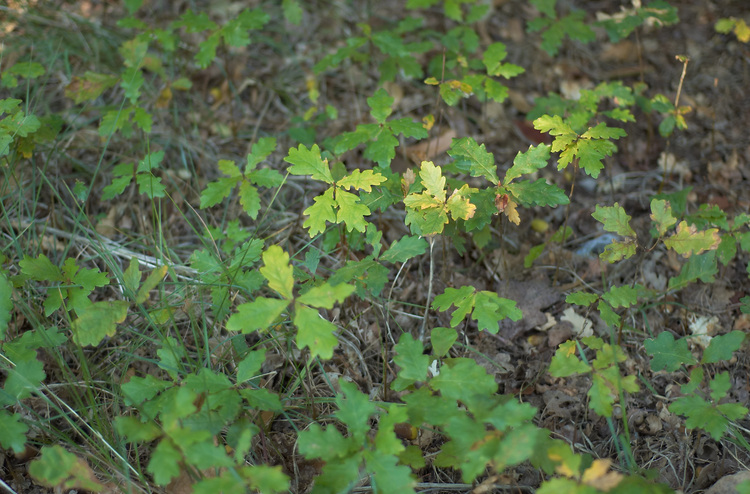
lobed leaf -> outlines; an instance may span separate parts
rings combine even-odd
[[[13,453],[20,454],[25,450],[26,438],[26,434],[29,429],[27,425],[21,421],[21,416],[16,413],[12,414],[5,410],[0,410],[0,446],[7,450],[13,450]]]
[[[255,169],[259,163],[266,159],[276,148],[277,143],[275,137],[263,137],[253,144],[250,152],[247,156],[246,161],[245,174]]]
[[[625,213],[624,209],[616,202],[614,206],[608,207],[596,206],[595,211],[592,215],[596,220],[602,223],[605,231],[613,232],[624,237],[636,238],[636,234],[629,224],[631,217]]]
[[[310,175],[315,180],[319,180],[331,184],[335,183],[334,182],[327,159],[323,160],[321,157],[320,149],[316,143],[308,150],[302,143],[296,148],[290,148],[287,157],[283,160],[293,165],[289,168],[289,172],[296,175]]]
[[[44,446],[41,451],[41,456],[32,461],[29,466],[29,474],[43,485],[61,490],[72,489],[80,489],[92,492],[102,492],[105,488],[97,479],[90,467],[85,460],[67,451],[61,446]]]
[[[414,488],[417,484],[411,474],[411,470],[408,466],[398,464],[398,458],[391,454],[384,454],[379,448],[374,450],[368,450],[365,455],[367,470],[372,473],[374,491],[380,493],[415,493]]]
[[[345,190],[346,190],[352,187],[357,190],[363,190],[366,192],[372,192],[372,186],[379,185],[387,180],[382,174],[376,173],[372,170],[365,170],[355,169],[350,175],[338,181],[337,185]]]
[[[381,166],[388,166],[395,156],[395,149],[399,144],[399,140],[384,127],[378,134],[375,139],[368,143],[365,149],[364,157],[373,161]]]
[[[157,485],[166,485],[174,478],[178,477],[180,473],[180,463],[182,460],[182,456],[171,441],[167,439],[162,439],[152,451],[151,458],[145,470],[153,475],[154,481]]]
[[[356,230],[363,233],[366,231],[367,224],[363,217],[368,216],[372,213],[368,207],[360,202],[360,198],[357,195],[338,189],[336,193],[336,203],[338,207],[338,211],[336,219],[336,223],[344,223],[348,231]]]
[[[446,203],[445,209],[450,213],[454,220],[462,219],[463,220],[467,220],[473,217],[476,210],[476,206],[470,202],[466,196],[470,193],[471,189],[469,188],[468,184],[464,184],[461,189],[454,190]]]
[[[387,125],[393,134],[403,134],[405,137],[410,138],[423,139],[428,137],[429,135],[422,122],[416,122],[407,116],[403,118],[394,120],[388,122]]]
[[[497,168],[494,162],[494,157],[491,153],[487,151],[484,144],[479,145],[472,137],[464,137],[459,139],[454,139],[448,151],[449,155],[455,158],[463,158],[469,162],[471,175],[475,177],[483,177],[495,185],[499,184],[499,179],[497,175]]]
[[[561,344],[556,351],[552,359],[549,369],[549,373],[555,377],[567,377],[576,374],[588,373],[592,368],[576,356],[576,341],[568,341]]]
[[[698,255],[704,252],[717,249],[722,240],[716,228],[703,231],[698,231],[696,227],[692,225],[688,226],[687,221],[681,221],[677,228],[677,232],[669,238],[664,241],[665,245],[687,258],[693,255]]]
[[[607,261],[608,263],[612,263],[632,257],[636,252],[636,244],[631,241],[621,242],[613,241],[612,243],[608,244],[600,255],[600,259]]]
[[[293,269],[289,262],[290,259],[288,253],[284,252],[281,247],[276,244],[266,249],[262,256],[264,266],[259,269],[260,273],[268,280],[269,287],[279,293],[283,298],[288,299],[293,298]]]
[[[550,206],[565,205],[571,202],[563,190],[556,185],[547,183],[546,179],[540,178],[535,181],[527,180],[510,183],[505,188],[517,199],[518,203],[526,207],[535,206]]]
[[[37,281],[63,281],[63,277],[60,269],[51,262],[47,256],[41,254],[36,258],[32,258],[25,254],[23,260],[19,261],[19,265],[21,269],[22,274],[29,279]]]
[[[312,288],[296,299],[299,302],[317,308],[332,309],[334,304],[343,302],[355,290],[354,286],[341,283],[334,285],[328,282]]]
[[[396,353],[394,361],[400,368],[397,379],[392,385],[394,391],[402,391],[412,384],[417,381],[425,381],[431,360],[429,356],[423,354],[423,346],[420,342],[415,340],[410,334],[404,333],[399,340],[394,349]]]
[[[243,468],[240,472],[241,475],[249,480],[249,486],[257,492],[273,494],[287,492],[290,490],[290,481],[286,474],[283,473],[281,466],[258,465],[250,465]],[[206,494],[218,492],[222,492],[220,489],[206,491]]]
[[[644,341],[644,346],[648,354],[652,357],[651,368],[654,371],[666,370],[668,372],[673,372],[679,369],[683,365],[692,365],[696,363],[696,359],[688,349],[687,342],[683,337],[676,341],[669,331],[662,331],[656,339],[648,339]]]
[[[322,194],[314,198],[314,204],[306,209],[303,213],[308,217],[303,224],[304,227],[309,229],[309,234],[312,238],[317,234],[325,231],[328,222],[336,224],[337,220],[335,209],[337,208],[337,203],[333,197],[335,188],[331,187]]]
[[[439,375],[433,378],[430,383],[432,388],[441,392],[443,398],[454,400],[462,400],[471,395],[477,395],[484,396],[491,395],[497,391],[497,385],[493,376],[488,375],[485,369],[478,364],[472,359],[464,358],[451,359],[450,364],[442,367]]]
[[[467,285],[457,289],[450,287],[446,288],[443,294],[436,297],[433,301],[433,307],[442,312],[448,310],[451,305],[455,305],[457,309],[453,312],[451,320],[451,326],[456,327],[471,311],[474,305],[475,293],[475,288]]]
[[[499,321],[508,318],[514,321],[519,321],[522,317],[522,312],[516,305],[514,300],[503,298],[494,292],[482,291],[476,294],[474,301],[474,309],[472,313],[472,319],[477,320],[478,330],[486,330],[495,335],[499,330]]]
[[[445,356],[458,338],[458,334],[456,330],[452,328],[437,327],[432,329],[430,338],[433,354],[439,357]]]
[[[245,213],[253,219],[256,219],[261,208],[261,204],[258,189],[246,181],[242,181],[239,188],[239,195],[240,203]]]
[[[608,302],[613,308],[617,308],[621,307],[625,308],[630,307],[637,302],[638,288],[625,285],[621,286],[612,286],[607,292],[602,295],[602,298]]]
[[[703,254],[691,256],[683,266],[679,275],[675,277],[670,278],[668,284],[668,289],[672,290],[683,288],[692,281],[699,280],[709,284],[715,282],[715,276],[718,272],[717,254],[713,251],[709,251]]]
[[[72,324],[71,329],[73,333],[73,338],[76,343],[81,346],[97,345],[107,336],[113,336],[116,331],[117,324],[121,323],[125,320],[129,306],[128,302],[124,301],[103,301],[91,304]]]
[[[255,331],[268,329],[284,311],[289,304],[288,300],[259,297],[255,301],[242,304],[237,307],[237,312],[228,318],[226,327],[228,331],[240,332],[247,334]]]
[[[296,340],[297,346],[301,349],[307,347],[310,351],[311,358],[319,356],[323,359],[330,359],[333,354],[333,350],[338,344],[338,340],[334,333],[336,326],[327,320],[320,317],[318,311],[299,304],[295,304],[294,324],[297,329],[297,336]]]
[[[392,113],[392,106],[394,102],[394,98],[390,97],[385,89],[379,88],[373,96],[367,98],[367,102],[371,109],[371,115],[378,123],[383,124],[388,116]]]
[[[650,217],[657,227],[657,230],[660,236],[664,235],[668,229],[672,227],[678,220],[673,216],[671,206],[669,201],[654,198],[651,202],[651,213]]]
[[[390,262],[405,262],[410,259],[416,257],[425,253],[428,245],[425,239],[418,236],[412,236],[406,235],[401,238],[394,241],[386,251],[380,255],[380,260]]]
[[[579,137],[585,139],[618,139],[627,135],[623,129],[614,127],[608,127],[605,123],[601,122],[594,127],[591,127]]]
[[[593,293],[578,291],[570,294],[566,296],[566,302],[569,303],[582,306],[588,306],[599,300],[599,296]]]
[[[513,164],[507,171],[503,182],[507,185],[512,180],[522,175],[534,173],[538,170],[547,166],[550,155],[550,146],[544,144],[540,144],[536,146],[530,146],[528,150],[524,153],[519,152],[514,159]]]
[[[745,338],[745,333],[736,330],[726,334],[713,337],[709,345],[704,352],[701,360],[701,364],[716,363],[725,360],[730,360],[734,352],[739,350]]]
[[[445,188],[446,184],[446,178],[442,176],[440,167],[436,166],[430,161],[422,161],[419,175],[428,194],[434,197],[439,201],[444,202],[446,197],[446,192]]]
[[[575,138],[577,135],[571,126],[564,122],[559,115],[550,116],[548,115],[543,115],[533,121],[534,128],[541,132],[548,133],[554,136],[563,136],[569,138]],[[560,150],[553,147],[552,151]]]
[[[691,429],[698,428],[704,429],[713,439],[718,441],[727,431],[729,425],[729,421],[719,409],[713,406],[697,396],[694,395],[677,398],[668,408],[670,412],[686,416],[687,419],[685,423],[686,427]],[[729,412],[741,412],[735,407],[731,407]]]

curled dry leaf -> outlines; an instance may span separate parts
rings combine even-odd
[[[406,151],[406,155],[413,163],[418,164],[426,160],[431,160],[448,150],[451,147],[452,140],[458,136],[454,130],[450,129],[438,136],[427,141],[422,141],[414,145],[408,147]]]

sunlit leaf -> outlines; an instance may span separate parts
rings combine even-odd
[[[292,290],[294,282],[293,277],[293,269],[290,263],[289,255],[278,245],[274,245],[265,250],[262,256],[264,266],[260,268],[260,272],[268,281],[269,287],[277,292],[283,297],[290,300],[293,296]]]
[[[319,356],[323,359],[330,359],[333,354],[333,350],[338,344],[338,339],[334,333],[336,326],[327,320],[320,317],[318,311],[298,304],[295,307],[294,324],[297,329],[297,346],[301,349],[306,347],[310,349],[311,357]]]

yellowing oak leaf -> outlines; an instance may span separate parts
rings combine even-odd
[[[445,193],[446,179],[442,175],[440,168],[429,161],[423,161],[421,164],[421,169],[419,174],[422,180],[422,184],[430,195],[441,201],[445,201]]]
[[[443,206],[443,202],[426,193],[420,193],[418,194],[412,194],[408,196],[404,200],[404,204],[409,207],[417,209],[440,208]]]
[[[505,207],[504,212],[510,221],[516,225],[520,225],[520,216],[517,210],[517,204],[513,200],[509,200]]]
[[[366,192],[371,192],[373,186],[379,185],[387,179],[382,174],[373,172],[373,170],[368,170],[362,171],[356,168],[349,176],[345,177],[338,182],[339,186],[346,190],[352,187],[358,190],[363,190]]]
[[[460,219],[467,220],[473,217],[477,207],[468,200],[465,195],[469,190],[467,186],[465,186],[460,189],[455,190],[448,199],[446,206],[447,209],[451,214],[454,219]]]
[[[665,245],[687,258],[693,255],[697,255],[703,253],[704,251],[717,249],[721,241],[721,238],[716,228],[699,232],[694,225],[688,225],[686,221],[681,221],[677,228],[677,232],[671,237],[665,240]]]
[[[602,491],[607,492],[617,486],[623,480],[623,475],[617,472],[610,471],[611,460],[607,459],[596,459],[588,469],[584,471],[582,478],[583,483]]]

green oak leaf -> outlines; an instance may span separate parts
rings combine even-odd
[[[729,418],[725,415],[726,411],[734,420],[741,418],[747,414],[747,409],[737,404],[724,404],[734,406],[719,408],[705,401],[698,396],[692,395],[693,396],[680,397],[668,407],[669,411],[687,417],[685,424],[689,429],[699,428],[704,429],[713,439],[718,441],[727,432],[729,425]]]
[[[239,195],[240,203],[244,210],[252,219],[256,219],[261,208],[260,197],[257,188],[252,185],[247,181],[243,181],[240,185],[239,190]]]
[[[555,377],[567,377],[576,374],[588,373],[592,368],[576,356],[576,341],[569,340],[560,345],[552,359],[549,369],[549,373]]]
[[[505,188],[512,194],[519,204],[526,207],[535,206],[550,206],[565,205],[569,203],[569,199],[563,190],[556,185],[548,183],[545,179],[540,178],[535,181],[525,180],[508,184]]]
[[[614,127],[609,127],[604,123],[602,122],[584,132],[580,137],[586,139],[618,139],[627,135],[623,129]]]
[[[397,379],[392,385],[394,391],[401,391],[416,381],[425,381],[427,377],[428,368],[431,362],[430,356],[423,354],[423,344],[415,340],[410,334],[404,333],[399,340],[394,349],[396,353],[394,361],[400,368]]]
[[[252,145],[251,152],[247,155],[245,173],[246,174],[255,169],[259,163],[266,159],[276,148],[276,139],[273,137],[262,137],[257,142]]]
[[[485,50],[483,54],[482,60],[485,66],[488,75],[494,76],[498,75],[502,66],[502,62],[507,56],[507,52],[505,44],[501,42],[496,42],[489,45]]]
[[[678,221],[672,214],[670,202],[662,199],[652,199],[651,204],[651,213],[650,217],[657,227],[657,230],[660,236],[665,234],[667,230],[673,226]]]
[[[544,144],[540,144],[536,146],[530,146],[528,150],[524,153],[519,152],[514,159],[513,164],[506,173],[504,181],[506,185],[514,179],[525,174],[529,174],[533,173],[547,165],[550,155],[550,146]]]
[[[432,346],[433,352],[436,356],[441,357],[445,356],[458,338],[458,334],[456,330],[452,328],[438,327],[432,329],[430,338],[430,342]]]
[[[237,307],[237,312],[231,315],[227,322],[227,330],[231,331],[240,332],[247,334],[255,331],[268,329],[283,312],[289,304],[288,300],[259,297],[254,301],[242,304]]]
[[[588,306],[599,300],[599,296],[593,293],[580,291],[569,294],[566,298],[566,302],[569,303],[581,306]]]
[[[26,441],[26,434],[29,428],[25,423],[21,422],[21,416],[16,413],[12,414],[4,410],[0,410],[0,446],[7,450],[11,449],[17,454],[24,452]]]
[[[717,257],[715,251],[709,251],[700,255],[692,255],[683,266],[679,275],[675,277],[670,278],[668,285],[669,290],[682,288],[694,280],[700,280],[705,283],[713,283],[715,280],[715,276],[718,272]]]
[[[374,413],[376,408],[374,403],[370,400],[368,396],[360,391],[356,384],[340,379],[339,384],[343,393],[337,396],[335,401],[339,409],[334,414],[342,423],[346,425],[349,432],[355,440],[355,442],[359,442],[363,440],[371,429],[369,418]]]
[[[297,346],[301,349],[306,347],[310,349],[311,358],[318,356],[325,360],[330,359],[333,355],[333,349],[338,345],[338,340],[334,333],[336,326],[330,322],[320,317],[318,311],[297,303],[296,302],[295,307],[294,324],[297,329]]]
[[[458,289],[450,287],[446,288],[443,294],[436,297],[433,301],[433,307],[442,312],[448,310],[451,305],[455,305],[457,309],[453,312],[451,320],[451,326],[456,327],[471,311],[474,305],[475,293],[475,288],[471,286],[467,285]]]
[[[608,302],[613,308],[617,308],[621,307],[626,308],[636,304],[638,292],[638,287],[633,287],[626,285],[621,286],[612,286],[607,292],[602,295],[602,298]]]
[[[375,138],[367,144],[364,153],[364,157],[382,166],[388,166],[395,156],[395,149],[399,144],[399,140],[391,133],[384,128],[379,133]]]
[[[350,175],[344,178],[336,184],[346,190],[352,187],[358,190],[363,190],[366,192],[371,192],[373,186],[379,185],[387,180],[382,174],[376,173],[372,170],[365,170],[355,169]]]
[[[303,226],[309,229],[309,234],[312,238],[319,233],[325,231],[327,222],[336,224],[337,220],[336,211],[337,203],[333,196],[335,188],[331,187],[322,194],[314,198],[314,204],[306,209],[304,213],[308,218],[304,221]]]
[[[520,309],[516,307],[516,301],[500,297],[496,292],[482,291],[476,294],[474,301],[474,309],[472,313],[472,319],[476,320],[478,325],[478,330],[486,330],[495,335],[499,329],[499,321],[508,318],[514,321],[519,321],[522,317],[522,313]]]
[[[456,358],[445,362],[449,365],[442,366],[439,375],[430,380],[430,386],[434,389],[440,391],[444,398],[455,400],[462,400],[473,394],[485,396],[491,395],[497,392],[497,385],[493,376],[488,375],[486,370],[471,358]]]
[[[371,115],[379,124],[383,124],[388,116],[392,113],[392,106],[394,102],[394,98],[390,97],[385,89],[381,88],[372,96],[367,98],[367,102],[371,109]]]
[[[394,120],[387,122],[388,127],[394,135],[398,134],[402,134],[406,137],[420,139],[424,139],[430,135],[421,122],[416,122],[407,116],[403,118]]]
[[[412,236],[406,235],[399,239],[394,241],[388,249],[380,255],[380,260],[390,262],[405,262],[410,259],[425,253],[428,245],[425,239],[418,236]]]
[[[704,352],[701,361],[702,364],[715,363],[725,360],[730,360],[734,352],[739,350],[745,338],[745,333],[735,330],[725,335],[721,335],[713,337],[709,345]]]
[[[312,288],[296,299],[299,302],[317,308],[332,309],[334,304],[343,302],[346,298],[354,292],[355,288],[354,286],[341,283],[333,285],[328,282]]]
[[[612,206],[604,207],[597,205],[595,211],[592,215],[596,220],[602,223],[605,231],[612,232],[624,237],[636,238],[636,234],[629,224],[631,216],[627,215],[622,207],[617,202]]]
[[[497,168],[494,162],[494,158],[493,154],[487,151],[484,144],[479,145],[472,137],[464,137],[459,139],[455,139],[447,153],[454,158],[463,158],[469,162],[471,175],[475,177],[483,177],[495,185],[499,184],[499,179],[497,175]]]
[[[408,466],[398,464],[398,458],[392,454],[386,454],[378,448],[374,450],[369,450],[365,452],[366,467],[368,471],[372,473],[373,483],[376,492],[389,493],[413,493],[417,483],[412,476],[411,470]]]
[[[157,485],[166,485],[174,478],[178,476],[180,472],[180,463],[183,459],[182,455],[175,447],[172,442],[166,439],[162,439],[152,452],[150,460],[145,470],[153,475],[154,481]]]
[[[363,217],[371,215],[369,208],[360,202],[360,198],[356,195],[346,191],[339,189],[336,194],[336,200],[338,207],[338,212],[336,222],[345,224],[348,231],[356,230],[360,232],[365,232],[367,224]]]
[[[302,143],[296,148],[290,148],[287,157],[283,160],[293,165],[289,168],[289,172],[296,175],[311,175],[314,180],[319,180],[331,184],[335,183],[334,182],[327,159],[323,160],[321,157],[320,149],[316,143],[308,150]]]
[[[126,319],[129,303],[125,301],[103,301],[91,304],[77,319],[73,321],[72,330],[75,342],[82,346],[97,345],[107,336],[113,336],[116,331],[117,324],[121,323]]]
[[[558,115],[551,116],[547,115],[542,115],[542,116],[533,121],[534,128],[542,132],[549,133],[554,136],[572,136],[573,140],[577,135],[570,125],[563,122],[562,118]],[[558,151],[561,149],[555,149],[553,146],[552,151]]]
[[[299,437],[299,451],[305,458],[310,459],[319,458],[325,461],[333,460],[341,457],[354,446],[351,438],[345,438],[334,426],[329,426],[324,429],[319,425],[314,423],[307,429],[300,432]]]
[[[687,341],[684,337],[676,341],[670,331],[663,331],[654,339],[647,339],[644,343],[647,352],[653,359],[651,363],[651,369],[654,371],[665,370],[668,372],[673,372],[679,369],[683,365],[692,365],[696,363],[696,360],[688,349]]]

